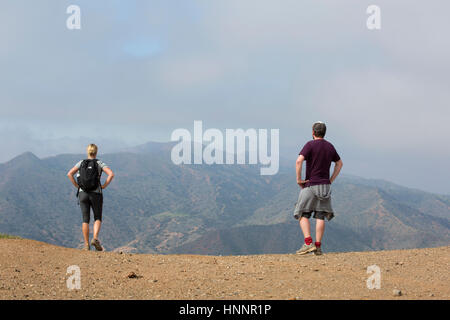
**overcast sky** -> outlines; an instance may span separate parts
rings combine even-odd
[[[336,146],[344,162],[344,172],[371,178],[380,178],[428,191],[450,194],[449,144],[450,128],[450,54],[449,19],[450,5],[449,1],[375,0],[309,1],[283,0],[121,1],[105,0],[41,1],[3,0],[0,7],[0,163],[30,149],[41,157],[56,153],[83,152],[80,148],[90,141],[97,141],[104,152],[149,141],[169,141],[172,131],[178,128],[192,129],[194,120],[202,120],[205,128],[251,128],[280,129],[281,153],[294,161],[300,148],[311,137],[311,124],[318,119],[328,124],[327,138]],[[81,7],[81,30],[68,30],[66,9],[71,3]],[[381,7],[381,30],[368,30],[366,9],[371,3]]]

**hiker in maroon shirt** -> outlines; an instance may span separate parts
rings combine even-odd
[[[294,218],[299,219],[299,223],[305,239],[305,244],[295,253],[302,254],[313,252],[317,255],[322,255],[321,242],[325,228],[325,217],[329,221],[335,216],[331,204],[331,185],[338,175],[343,165],[343,163],[333,145],[324,139],[326,131],[326,125],[322,122],[317,122],[313,124],[312,132],[313,140],[309,141],[300,152],[296,164],[297,182],[301,188],[298,200],[294,212]],[[310,223],[309,219],[313,211],[316,222],[316,240],[313,244],[310,231]],[[301,177],[303,163],[306,159],[306,175],[303,181]],[[332,162],[335,162],[334,171],[330,178],[330,167]]]

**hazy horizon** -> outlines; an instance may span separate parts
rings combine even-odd
[[[350,177],[361,178],[369,180],[379,180],[394,184],[403,187],[428,193],[440,195],[449,196],[450,193],[435,192],[421,188],[405,185],[399,182],[387,179],[379,178],[371,176],[360,175],[349,172],[344,172],[339,175],[345,177]],[[83,145],[79,150],[70,152],[64,152],[41,155],[37,152],[32,151],[28,150],[20,153],[5,161],[0,161],[0,165],[7,163],[15,158],[20,156],[29,152],[38,157],[39,159],[44,160],[48,158],[65,154],[81,155],[84,153],[85,145]],[[106,155],[113,154],[121,152],[126,152],[127,149],[136,147],[144,145],[150,143],[162,143],[160,144],[172,143],[169,141],[147,141],[146,143],[137,145],[129,145],[119,148],[114,149],[114,147],[110,146],[110,149],[105,152],[101,152],[99,158],[102,158],[102,155]],[[281,151],[280,154],[280,170],[286,170],[289,166],[288,164],[289,160]],[[292,159],[293,166],[292,164],[293,179],[295,179],[295,163],[296,155]],[[71,164],[72,163],[68,164],[68,170],[72,164]],[[333,164],[330,169],[330,173],[333,169]],[[208,164],[202,164],[206,166]]]

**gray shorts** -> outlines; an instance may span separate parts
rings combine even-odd
[[[331,203],[331,184],[322,184],[308,187],[301,189],[298,200],[295,206],[294,215],[294,219],[300,219],[303,215],[303,217],[310,218],[312,212],[314,212],[314,218],[318,219],[322,219],[327,218],[327,220],[331,220],[334,216],[334,214]]]

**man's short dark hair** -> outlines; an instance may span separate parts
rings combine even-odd
[[[315,123],[314,123],[312,128],[315,136],[320,138],[324,138],[324,137],[326,133],[326,127],[325,123],[321,122],[317,122]]]

